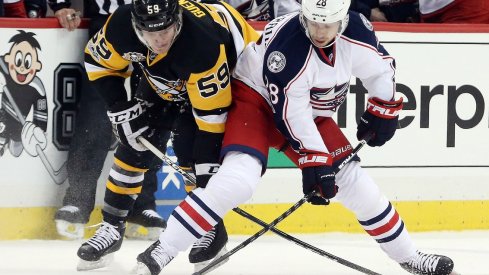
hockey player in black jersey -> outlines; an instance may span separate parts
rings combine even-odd
[[[83,89],[77,97],[80,101],[76,104],[73,131],[67,157],[66,168],[68,175],[68,187],[63,198],[63,206],[56,211],[54,218],[58,234],[69,239],[81,239],[84,235],[85,228],[94,209],[98,180],[104,168],[104,163],[109,149],[113,144],[113,137],[111,124],[107,115],[107,107],[99,94],[93,88],[82,85]],[[134,204],[132,211],[128,214],[125,234],[126,238],[156,240],[161,232],[166,226],[166,221],[156,212],[155,193],[157,189],[157,172],[161,169],[162,163],[159,159],[154,161],[144,176],[143,187]],[[86,0],[83,7],[84,13],[83,17],[91,19],[87,30],[90,38],[102,28],[110,15],[118,6],[131,3],[131,0],[108,0],[104,1],[92,0]],[[48,0],[49,5],[61,26],[70,31],[76,29],[81,23],[80,17],[72,6],[71,0]],[[131,91],[135,91],[140,78],[140,73],[136,67],[130,76]]]
[[[141,189],[144,173],[155,156],[136,140],[141,135],[161,150],[165,148],[170,132],[174,133],[174,147],[181,166],[194,168],[198,187],[204,187],[211,176],[217,172],[219,155],[227,112],[231,102],[231,92],[230,77],[238,56],[247,44],[258,39],[258,35],[234,9],[225,3],[204,4],[183,0],[133,0],[132,4],[120,7],[113,13],[104,26],[88,43],[85,50],[85,65],[90,81],[103,98],[108,107],[108,115],[119,140],[119,146],[114,154],[115,159],[107,183],[103,211],[103,223],[94,236],[81,245],[77,254],[81,259],[78,270],[86,270],[106,266],[112,253],[120,249],[127,215]],[[203,229],[192,233],[204,239],[190,252],[189,259],[196,264],[210,260],[225,249],[227,235],[222,224],[209,228],[202,224]],[[144,75],[135,94],[127,96],[123,81],[131,74],[133,61],[140,67]]]

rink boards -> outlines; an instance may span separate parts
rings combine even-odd
[[[380,148],[365,148],[360,154],[364,166],[386,195],[395,204],[410,231],[489,229],[489,116],[488,112],[489,82],[487,75],[489,32],[489,26],[443,26],[376,24],[379,38],[389,52],[396,57],[398,91],[405,99],[405,107],[400,118],[401,128],[392,141]],[[31,156],[25,152],[15,158],[7,149],[0,159],[0,239],[45,238],[56,238],[53,219],[55,209],[60,206],[67,183],[64,179],[63,168],[75,118],[74,107],[83,82],[82,47],[87,38],[84,28],[70,33],[57,28],[54,20],[31,21],[0,19],[0,57],[9,54],[12,44],[8,41],[22,30],[33,32],[41,47],[38,51],[42,69],[36,73],[38,81],[29,85],[46,94],[48,117],[48,127],[46,131],[48,145],[44,152],[48,163],[39,156]],[[302,197],[300,170],[290,168],[290,163],[274,153],[269,161],[270,166],[253,198],[241,208],[269,222]],[[336,201],[327,207],[303,206],[279,225],[288,232],[362,232],[353,216]],[[364,112],[365,90],[358,79],[352,79],[346,102],[338,112],[336,119],[351,142],[355,144],[356,118]],[[166,217],[184,195],[181,177],[164,168],[159,174],[158,211]],[[235,214],[229,214],[225,219],[230,233],[248,234],[258,231],[257,227]],[[103,176],[99,180],[97,205],[101,205],[107,171],[113,161],[109,155]],[[100,222],[100,210],[92,214],[90,224]],[[32,112],[26,119],[32,118]]]

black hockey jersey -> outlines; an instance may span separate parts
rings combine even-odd
[[[139,63],[149,83],[162,100],[175,101],[190,101],[194,111],[195,119],[200,130],[215,133],[223,133],[226,116],[226,111],[231,103],[230,77],[238,56],[247,44],[258,39],[259,35],[230,5],[220,2],[212,5],[180,0],[179,3],[183,11],[182,29],[168,52],[164,54],[155,54],[141,43],[132,27],[130,5],[122,6],[113,13],[105,25],[88,43],[85,50],[85,65],[89,78],[95,85],[109,106],[119,101],[127,101],[123,82],[131,73],[131,62]]]

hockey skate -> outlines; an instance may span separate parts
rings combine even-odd
[[[119,250],[121,246],[125,229],[124,223],[119,223],[121,225],[115,226],[104,221],[96,232],[94,236],[81,245],[77,253],[80,259],[77,269],[78,271],[89,270],[100,268],[107,266],[113,261],[113,253]]]
[[[72,240],[79,239],[83,238],[84,234],[84,229],[85,225],[88,221],[88,218],[86,218],[82,215],[81,211],[78,207],[71,205],[66,205],[57,210],[55,215],[55,219],[56,227],[58,234],[62,236]]]
[[[146,240],[150,240],[154,241],[157,240],[160,234],[166,227],[166,221],[155,211],[151,209],[147,209],[138,214],[129,216],[127,220],[127,227],[125,233],[125,237],[135,239]]]
[[[215,258],[219,258],[219,257],[227,252],[226,244],[228,240],[228,237],[223,221],[221,221],[205,235],[195,242],[189,254],[189,261],[194,264],[194,271],[197,272],[204,268],[208,264]],[[229,257],[219,264],[215,266],[212,270],[223,264],[228,261]]]
[[[137,265],[135,269],[131,272],[136,275],[158,275],[161,271],[174,257],[169,255],[166,251],[162,246],[159,240],[158,240],[142,253],[138,255],[137,260]]]
[[[456,275],[457,273],[453,272],[454,265],[453,261],[449,258],[445,256],[433,254],[427,254],[417,251],[416,256],[409,261],[405,263],[400,264],[402,268],[409,272],[413,274],[420,275]]]

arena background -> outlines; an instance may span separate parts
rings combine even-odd
[[[396,59],[398,91],[405,97],[405,107],[400,120],[402,127],[391,142],[380,148],[366,148],[361,151],[362,164],[397,208],[411,231],[464,230],[489,229],[489,113],[487,109],[489,98],[489,80],[487,73],[489,38],[489,25],[440,25],[383,23],[374,25],[380,41]],[[42,83],[48,100],[48,146],[44,151],[44,159],[39,156],[32,157],[24,152],[17,159],[6,150],[0,159],[0,240],[25,239],[58,239],[53,219],[54,213],[60,205],[68,183],[64,180],[65,174],[66,149],[72,136],[71,125],[76,117],[72,110],[78,95],[86,85],[83,81],[82,49],[87,38],[85,21],[77,31],[69,32],[60,28],[55,19],[15,20],[1,18],[0,23],[0,59],[11,49],[10,38],[22,30],[35,33],[41,48],[38,52],[42,68],[36,75]],[[240,207],[266,221],[272,220],[302,197],[300,170],[291,168],[291,163],[280,154],[272,150],[269,162],[269,168],[253,198]],[[351,214],[334,200],[328,207],[304,205],[278,226],[286,232],[363,232]],[[364,112],[365,90],[358,79],[352,79],[346,103],[338,112],[337,121],[355,146],[356,118]],[[167,166],[159,172],[158,212],[166,217],[185,195],[182,177]],[[224,218],[230,234],[252,234],[261,228],[231,212]],[[91,215],[90,226],[101,221],[100,213],[106,176],[113,159],[110,153],[105,164],[106,168],[98,183],[97,208]],[[264,28],[262,23],[253,25],[258,29]],[[167,155],[173,156],[170,147]],[[85,234],[92,235],[92,229]]]

